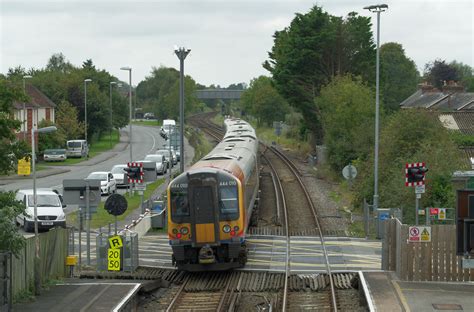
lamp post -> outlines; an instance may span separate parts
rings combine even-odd
[[[130,157],[130,162],[133,162],[132,143],[132,68],[130,67],[122,67],[119,69],[129,71],[129,139]]]
[[[380,53],[379,49],[380,33],[380,13],[385,11],[389,8],[387,4],[378,4],[364,7],[364,9],[377,13],[377,31],[376,54],[376,109],[375,132],[375,141],[374,164],[374,187],[373,206],[374,212],[378,210],[379,195],[378,194],[378,167],[379,145],[379,65]]]
[[[109,133],[110,144],[110,148],[112,145],[112,138],[111,138],[113,126],[112,111],[113,108],[112,103],[112,85],[116,85],[118,83],[114,81],[111,81],[109,84],[110,92],[110,96],[109,94],[110,100],[110,121],[111,125]]]
[[[23,139],[26,140],[27,134],[28,128],[27,130],[26,112],[26,104],[27,103],[23,102]],[[33,77],[30,75],[26,75],[24,76],[23,77],[23,90],[26,97],[26,79],[30,79]]]
[[[187,56],[191,50],[183,47],[175,48],[175,53],[178,57],[180,61],[180,107],[179,105],[180,111],[180,171],[184,173],[184,61]]]
[[[85,139],[87,144],[89,145],[88,141],[86,140],[88,139],[87,134],[87,83],[93,81],[90,79],[85,79],[84,82],[84,92],[85,96],[84,100],[85,118]]]
[[[34,272],[35,294],[39,295],[41,282],[40,273],[40,245],[38,233],[37,203],[36,180],[36,174],[35,161],[36,157],[35,152],[35,133],[47,133],[52,132],[57,130],[56,126],[52,126],[36,129],[32,126],[31,130],[32,154],[32,160],[33,182],[33,195],[34,217],[35,246]]]

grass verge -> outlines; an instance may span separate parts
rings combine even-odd
[[[194,163],[201,159],[206,155],[212,150],[212,146],[210,142],[205,138],[203,132],[199,132],[195,131],[196,130],[192,128],[188,128],[186,132],[188,139],[189,143],[194,149],[194,154],[193,163]]]
[[[97,228],[106,226],[110,223],[114,223],[115,217],[111,215],[105,210],[104,206],[105,202],[101,202],[97,209],[97,213],[93,214],[91,222],[91,228]],[[141,197],[136,191],[135,194],[130,197],[128,193],[124,195],[127,201],[128,205],[127,209],[123,215],[117,217],[117,221],[122,221],[140,205]],[[165,179],[161,177],[161,179],[147,185],[147,189],[144,193],[144,198],[145,200],[151,197],[151,196],[160,185],[164,183]],[[78,227],[78,222],[77,213],[72,213],[67,216],[67,223],[74,226]]]
[[[133,126],[134,125],[149,126],[161,126],[161,123],[157,120],[136,120],[132,121]]]
[[[103,134],[98,140],[92,140],[89,151],[89,159],[103,152],[108,151],[115,147],[115,145],[119,142],[120,138],[119,131],[117,130],[113,130],[110,136],[108,132]],[[50,166],[57,166],[72,165],[88,160],[85,158],[69,158],[62,162],[40,162],[43,164]]]

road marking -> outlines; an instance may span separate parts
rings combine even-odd
[[[151,136],[153,140],[153,145],[152,147],[148,152],[149,155],[155,148],[156,142],[154,134],[151,134],[151,133],[147,131],[146,133]]]
[[[397,293],[398,297],[402,304],[406,312],[411,312],[411,311],[404,295],[397,282],[393,280],[391,281]]]

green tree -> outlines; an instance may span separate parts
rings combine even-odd
[[[256,117],[259,125],[265,124],[271,126],[274,121],[279,121],[284,120],[285,116],[289,111],[289,105],[284,99],[276,90],[272,85],[271,77],[261,76],[252,80],[248,89],[242,94],[241,101],[242,109]]]
[[[366,160],[373,144],[373,126],[375,111],[373,103],[374,95],[370,88],[365,85],[359,77],[354,79],[349,75],[335,77],[331,83],[321,89],[321,95],[315,99],[316,103],[320,108],[325,136],[325,144],[327,148],[329,165],[338,173],[346,165],[355,160]]]
[[[409,96],[416,90],[419,79],[419,75],[414,62],[405,55],[405,52],[401,44],[392,42],[383,44],[380,48],[380,65],[381,75],[380,73],[382,101],[387,112],[394,111],[399,109],[399,104]]]
[[[420,207],[428,207],[434,205],[439,205],[453,208],[455,204],[455,195],[450,182],[452,173],[463,168],[462,156],[457,147],[453,142],[449,133],[442,125],[434,113],[425,110],[405,109],[392,114],[385,122],[380,137],[379,170],[379,181],[380,207],[401,207],[403,211],[404,223],[414,223],[415,197],[413,188],[405,187],[405,164],[415,162],[425,162],[429,170],[426,176],[426,192],[421,200]],[[371,157],[366,163],[361,163],[354,194],[356,203],[361,203],[363,198],[371,199],[373,192],[373,153],[369,153]]]
[[[315,133],[318,140],[322,141],[322,133],[319,115],[319,107],[314,105],[314,99],[319,93],[320,88],[327,83],[336,75],[341,75],[349,72],[353,74],[362,76],[365,80],[372,81],[375,56],[375,49],[372,38],[370,18],[362,17],[352,12],[345,19],[329,15],[320,7],[314,6],[307,14],[296,14],[289,27],[275,33],[274,38],[274,45],[269,53],[269,59],[262,65],[272,74],[277,90],[284,96],[288,103],[303,114],[307,126]]]
[[[459,80],[466,89],[466,92],[474,92],[474,69],[470,66],[461,62],[453,61],[449,64],[449,65],[455,68],[458,74],[458,76]]]
[[[12,118],[13,104],[16,101],[23,101],[27,100],[24,96],[22,90],[15,87],[3,77],[0,80],[0,143],[0,174],[5,174],[13,169],[17,160],[26,156],[28,148],[25,142],[16,140],[15,135],[15,131],[20,129],[20,122]],[[23,236],[18,231],[14,222],[14,218],[25,211],[25,207],[15,200],[15,192],[0,192],[0,250],[5,251],[10,251],[17,255],[25,243]]]
[[[63,132],[61,131],[56,131],[49,133],[41,134],[41,138],[38,142],[38,149],[41,155],[47,149],[51,149],[60,148],[64,147],[66,142],[66,137],[65,137]],[[48,126],[52,126],[55,124],[52,122],[47,120],[43,120],[38,123],[39,128],[48,127]]]
[[[58,132],[63,136],[65,141],[70,140],[81,138],[84,136],[84,124],[78,121],[78,112],[77,108],[72,105],[67,101],[63,99],[57,106],[55,114],[55,118],[56,124],[58,128]]]

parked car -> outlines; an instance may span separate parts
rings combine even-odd
[[[144,115],[144,119],[150,120],[151,119],[155,119],[155,117],[154,113],[145,113]]]
[[[158,149],[155,154],[160,155],[164,155],[165,157],[165,159],[168,165],[168,166],[166,167],[171,168],[175,165],[174,164],[172,160],[172,155],[169,150],[165,149]]]
[[[84,157],[88,157],[89,155],[89,148],[88,144],[86,140],[70,140],[68,141],[67,142],[67,146],[66,153],[67,157],[80,157],[78,158]]]
[[[156,173],[159,174],[163,175],[164,174],[167,172],[167,163],[164,155],[151,154],[145,156],[144,160],[148,161],[152,161],[156,163]]]
[[[37,189],[36,194],[37,194],[36,199],[38,226],[39,229],[48,229],[57,226],[66,227],[66,216],[63,210],[65,205],[61,203],[59,195],[51,190],[47,189]],[[26,206],[25,213],[21,214],[16,217],[16,224],[23,226],[24,231],[29,232],[34,230],[34,212],[33,189],[27,189],[23,190],[19,190],[16,194],[16,200],[21,201]]]
[[[101,194],[104,194],[109,195],[113,193],[116,193],[117,187],[114,177],[111,172],[93,172],[89,174],[89,176],[85,179],[90,180],[100,180],[101,182]]]
[[[177,161],[181,161],[180,152],[180,151],[178,148],[176,151],[175,149],[176,158],[177,156]]]
[[[112,167],[111,172],[116,182],[117,187],[121,187],[122,186],[126,187],[128,185],[128,181],[127,172],[123,169],[129,167],[125,164],[120,164]]]
[[[66,150],[64,149],[46,149],[43,154],[43,157],[44,161],[64,161],[67,159]]]
[[[162,128],[160,128],[160,136],[166,140],[168,140],[168,135],[166,131]]]
[[[173,162],[173,165],[176,165],[178,161],[176,153],[174,150],[174,149],[169,150],[171,151],[172,158]]]

